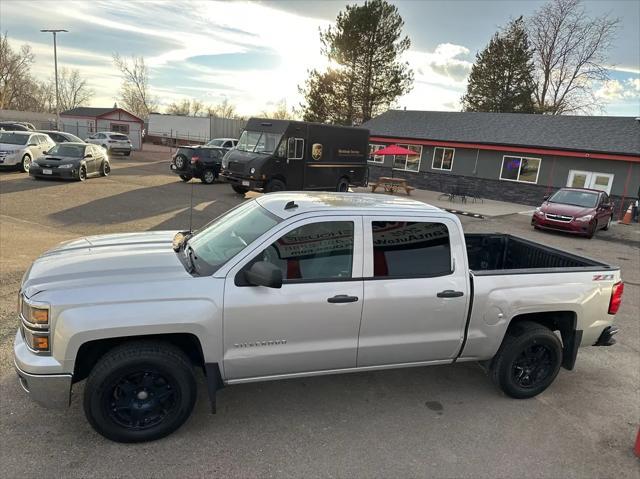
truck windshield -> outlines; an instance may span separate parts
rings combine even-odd
[[[274,226],[279,223],[280,219],[270,213],[253,200],[242,204],[216,219],[188,240],[184,254],[188,255],[192,252],[193,263],[197,272],[201,275],[208,275],[213,273],[234,256]]]
[[[598,197],[597,193],[586,192],[573,190],[560,190],[547,200],[554,203],[566,204],[588,208],[594,208],[597,203]]]
[[[252,131],[244,130],[238,142],[236,149],[242,151],[260,153],[270,154],[275,151],[279,144],[282,134],[256,131]]]

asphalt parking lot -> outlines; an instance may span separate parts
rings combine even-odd
[[[226,185],[185,184],[168,171],[168,152],[150,151],[112,159],[112,175],[79,183],[36,181],[16,172],[0,172],[0,370],[1,469],[3,477],[442,477],[639,478],[640,466],[632,451],[640,419],[640,253],[637,243],[606,237],[591,240],[533,231],[527,216],[518,214],[484,220],[461,217],[465,230],[509,232],[620,266],[626,284],[623,305],[617,317],[621,332],[615,347],[581,349],[575,371],[562,370],[554,384],[538,398],[521,401],[509,399],[496,390],[478,365],[470,363],[240,385],[224,389],[218,395],[218,414],[210,415],[203,387],[192,418],[174,435],[153,443],[127,445],[112,443],[95,433],[84,419],[81,402],[82,385],[75,385],[73,403],[68,411],[46,410],[29,401],[17,383],[12,367],[12,343],[17,323],[15,308],[21,276],[34,258],[61,241],[88,234],[189,228],[189,195],[193,188],[193,227],[200,226],[242,200]]]

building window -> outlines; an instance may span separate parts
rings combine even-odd
[[[452,270],[449,234],[445,224],[433,222],[407,222],[373,221],[372,226],[373,252],[374,264],[374,277],[379,278],[404,277],[433,277],[451,274]]]
[[[398,146],[417,152],[413,155],[394,155],[393,164],[393,168],[399,170],[403,170],[407,171],[418,172],[420,167],[420,163],[422,151],[422,146],[418,145],[399,144]]]
[[[533,158],[509,156],[504,155],[502,163],[500,177],[503,180],[530,183],[534,184],[537,183],[541,162],[541,158]]]
[[[385,148],[385,145],[374,144],[370,144],[369,147],[369,152],[368,161],[372,163],[383,164],[384,162],[384,155],[375,155],[375,152],[381,149]]]
[[[111,123],[110,126],[111,131],[116,133],[120,133],[128,135],[129,133],[129,125],[127,124],[117,124]]]
[[[436,147],[434,149],[434,153],[432,165],[432,169],[444,170],[451,171],[455,152],[455,149],[451,148]]]

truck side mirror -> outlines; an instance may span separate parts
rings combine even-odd
[[[255,286],[263,286],[271,288],[281,288],[283,279],[281,270],[271,263],[264,261],[258,261],[252,265],[249,269],[245,271],[245,278],[248,283]]]

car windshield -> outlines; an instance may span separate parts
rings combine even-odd
[[[80,145],[72,145],[61,143],[51,148],[48,153],[50,155],[81,158],[84,156],[85,147]]]
[[[283,134],[244,130],[241,136],[236,147],[237,150],[251,152],[270,154],[275,151]]]
[[[12,133],[4,132],[6,133],[0,133],[0,143],[18,145],[26,145],[29,135]]]
[[[598,198],[598,194],[589,192],[570,190],[560,190],[550,197],[548,201],[554,203],[566,204],[588,208],[592,208],[596,206]]]
[[[189,239],[184,251],[187,256],[192,253],[191,258],[198,273],[204,275],[211,274],[263,234],[281,221],[262,207],[254,200],[242,204],[214,220],[203,229]]]
[[[221,147],[223,145],[224,141],[225,140],[216,139],[212,139],[214,140],[210,140],[206,145],[207,146]]]

